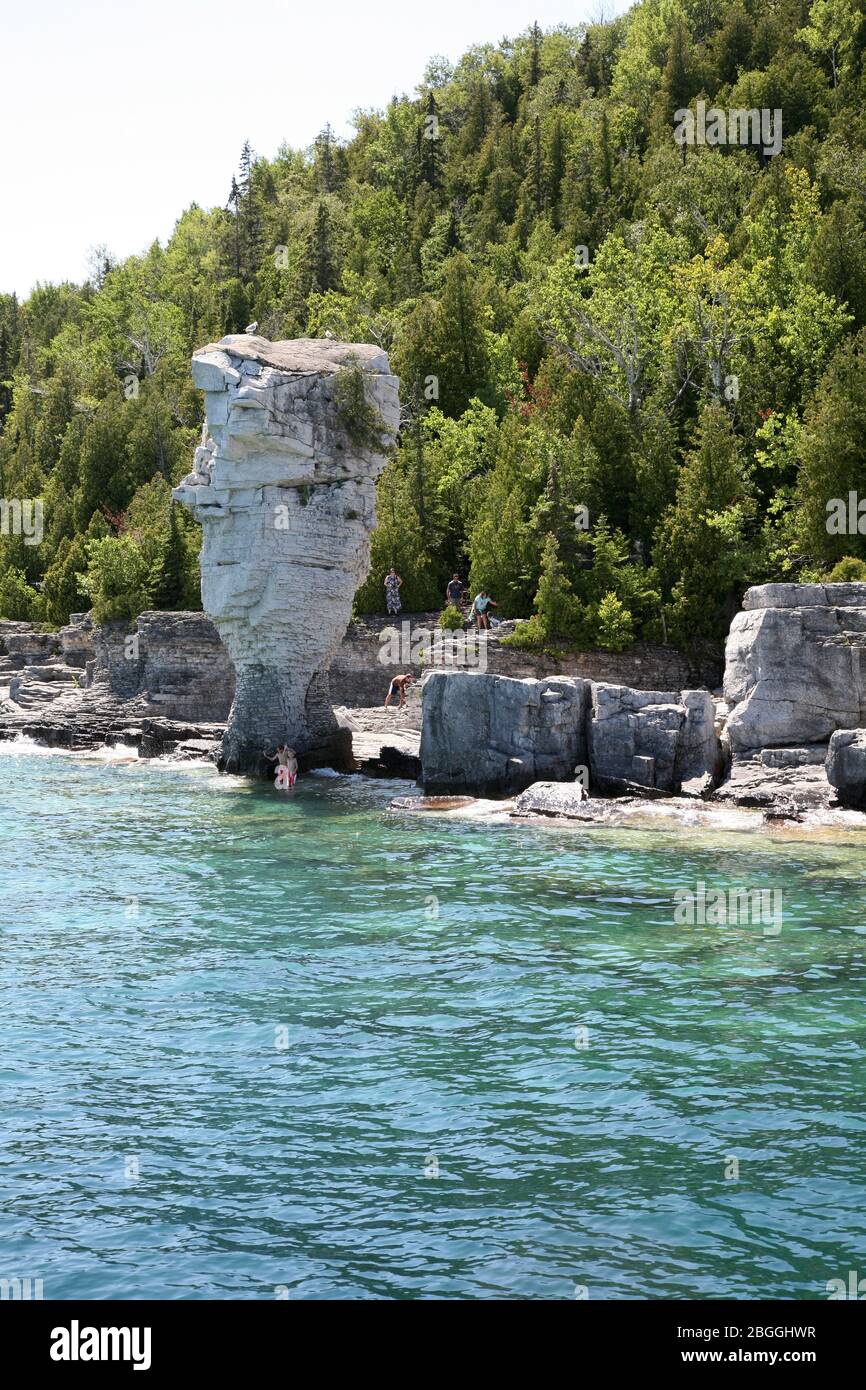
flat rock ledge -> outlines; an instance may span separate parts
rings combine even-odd
[[[459,796],[402,796],[390,802],[394,814],[419,814],[449,820],[504,824],[525,823],[579,831],[604,829],[669,834],[731,832],[766,835],[796,840],[818,836],[860,845],[866,824],[860,812],[844,807],[813,807],[803,814],[781,815],[755,807],[678,796],[650,799],[645,796],[583,797],[574,783],[538,782],[512,799]]]

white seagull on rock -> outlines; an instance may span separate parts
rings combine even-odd
[[[258,326],[258,321],[253,321],[252,323],[246,326],[244,332],[251,335],[256,333]]]

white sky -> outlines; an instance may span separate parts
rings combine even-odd
[[[283,139],[296,148],[308,146],[328,119],[339,135],[351,135],[350,115],[359,107],[383,108],[393,94],[413,93],[428,59],[439,52],[454,62],[470,44],[517,36],[536,19],[543,28],[598,17],[602,0],[300,0],[51,0],[0,0],[0,34],[3,56],[0,113],[5,158],[4,207],[0,207],[0,290],[26,296],[36,281],[83,280],[89,248],[104,242],[117,257],[141,251],[156,237],[165,243],[179,214],[193,201],[205,207],[224,205],[244,138],[261,154],[273,157]],[[603,0],[608,15],[626,10],[628,0]]]

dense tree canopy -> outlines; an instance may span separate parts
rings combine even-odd
[[[402,573],[406,607],[434,606],[455,569],[496,594],[500,614],[537,615],[526,641],[562,636],[619,647],[638,635],[717,645],[746,584],[782,578],[822,578],[847,558],[866,560],[866,533],[827,525],[828,505],[866,486],[866,0],[644,0],[614,22],[555,28],[473,48],[454,66],[433,58],[416,93],[356,115],[354,139],[340,143],[328,126],[305,152],[283,147],[270,159],[244,145],[222,209],[184,211],[169,242],[121,262],[97,247],[85,284],[39,285],[24,303],[0,294],[0,497],[43,499],[44,537],[37,545],[5,523],[0,542],[1,615],[61,622],[83,605],[123,618],[140,607],[196,604],[197,528],[169,495],[191,460],[203,409],[189,377],[190,352],[255,318],[268,338],[329,334],[383,345],[401,377],[405,423],[381,482],[372,574],[356,599],[360,609],[382,607],[382,574],[393,562]],[[711,107],[781,110],[782,151],[750,143],[683,143],[675,139],[678,113]]]

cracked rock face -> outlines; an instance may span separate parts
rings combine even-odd
[[[275,342],[247,335],[232,335],[193,354],[193,381],[205,394],[206,421],[192,471],[173,493],[203,525],[201,574],[203,607],[216,626],[234,664],[238,683],[219,762],[223,771],[251,773],[268,769],[262,754],[285,742],[297,749],[301,767],[323,764],[346,766],[351,758],[351,735],[340,729],[330,707],[326,670],[348,626],[354,595],[369,568],[370,535],[375,524],[375,485],[399,423],[398,379],[391,374],[386,354],[372,346],[306,339]],[[349,418],[340,403],[339,372],[360,367],[367,405],[374,413],[368,421]]]
[[[771,746],[804,745],[827,740],[835,730],[856,727],[866,722],[866,584],[771,584],[748,589],[742,611],[734,618],[726,645],[725,696],[732,708],[726,727],[734,753]]]
[[[446,794],[465,791],[484,796],[523,790],[538,780],[572,780],[577,765],[586,763],[585,726],[591,683],[581,678],[517,679],[475,672],[447,672],[435,669],[424,682],[421,748],[422,782],[426,794]]]
[[[712,697],[708,691],[657,692],[640,690],[604,683],[594,683],[589,727],[589,757],[593,789],[617,793],[642,790],[649,792],[701,795],[710,792],[721,769],[721,752],[715,730],[715,711]]]

